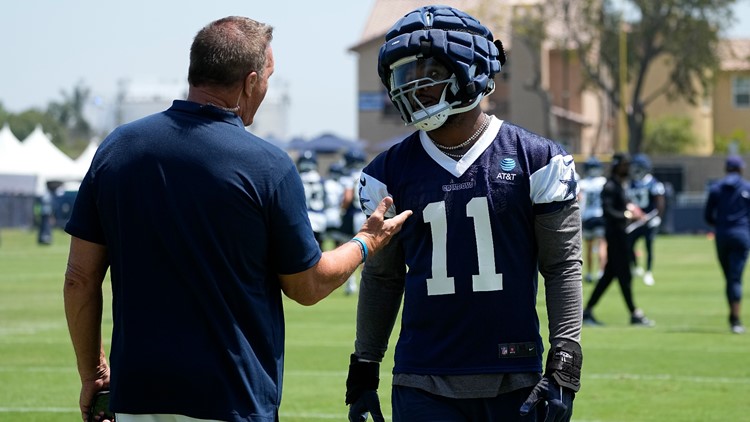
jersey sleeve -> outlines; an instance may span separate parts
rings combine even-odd
[[[85,176],[80,186],[73,208],[70,218],[66,224],[65,231],[71,235],[87,241],[99,244],[106,245],[106,240],[96,204],[94,180],[90,169]]]
[[[386,185],[383,180],[385,179],[382,169],[382,157],[378,157],[368,166],[361,173],[358,184],[360,205],[364,214],[368,217],[374,212],[380,202],[387,196],[391,196]],[[385,218],[390,218],[396,216],[396,210],[393,205],[385,213]]]
[[[576,198],[579,191],[578,183],[576,179],[575,164],[572,156],[567,154],[561,147],[553,149],[552,155],[547,164],[541,167],[532,173],[530,177],[530,197],[537,213],[546,213],[558,210],[567,202]]]
[[[654,196],[661,196],[665,195],[666,191],[665,187],[663,183],[659,181],[655,181],[652,186],[651,189],[651,194]]]

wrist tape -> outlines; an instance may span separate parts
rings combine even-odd
[[[545,371],[545,375],[555,380],[560,386],[568,388],[578,393],[580,387],[580,379],[582,364],[582,352],[579,344],[572,341],[561,341],[549,350],[546,363]]]
[[[377,391],[379,384],[379,369],[380,365],[378,362],[360,361],[353,353],[350,358],[350,362],[348,376],[346,382],[346,397],[345,404],[353,404],[365,391]]]

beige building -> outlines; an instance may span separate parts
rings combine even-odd
[[[750,38],[742,40],[723,40],[720,51],[721,63],[720,71],[717,76],[712,94],[711,108],[713,117],[713,135],[728,137],[737,131],[744,132],[746,146],[750,141]]]

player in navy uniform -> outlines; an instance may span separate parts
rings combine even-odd
[[[410,12],[389,30],[379,55],[379,74],[402,118],[419,130],[374,159],[363,171],[359,185],[362,207],[369,215],[382,197],[392,196],[395,202],[388,215],[410,208],[414,213],[399,236],[363,269],[358,306],[355,351],[351,356],[346,395],[350,421],[363,421],[369,411],[376,421],[383,420],[377,393],[380,366],[403,298],[402,326],[395,352],[392,400],[393,421],[493,421],[570,420],[575,392],[579,390],[582,356],[580,342],[582,308],[581,287],[581,224],[573,159],[558,144],[483,112],[478,103],[495,88],[493,79],[505,61],[501,43],[476,19],[448,6],[426,6]],[[538,270],[544,276],[551,346],[543,369],[543,344],[536,307]]]
[[[725,288],[726,297],[729,307],[729,322],[731,331],[736,334],[746,333],[741,320],[742,278],[750,248],[750,183],[741,176],[745,165],[741,157],[731,154],[726,161],[726,176],[715,183],[711,185],[704,213],[705,221],[715,228],[715,235],[716,251],[726,283]]]
[[[644,284],[651,286],[655,283],[652,271],[653,265],[653,243],[661,222],[665,207],[665,186],[651,174],[651,160],[644,154],[636,154],[633,158],[631,165],[631,171],[632,175],[628,194],[632,202],[640,208],[646,215],[645,223],[635,228],[629,233],[630,251],[630,262],[635,274],[643,277]],[[643,237],[646,251],[646,265],[645,270],[638,266],[636,250],[637,241]]]

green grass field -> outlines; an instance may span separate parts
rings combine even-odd
[[[656,242],[655,286],[647,287],[638,278],[634,282],[635,300],[657,324],[654,328],[631,327],[618,285],[613,284],[596,309],[596,314],[606,327],[584,327],[583,338],[584,361],[582,388],[575,402],[575,421],[750,421],[750,335],[729,334],[722,279],[715,258],[712,241],[703,236],[660,236]],[[0,234],[0,421],[78,421],[77,399],[79,386],[74,358],[64,319],[62,289],[69,238],[65,233],[57,231],[52,246],[37,246],[35,233],[22,230],[3,230]],[[307,308],[286,300],[287,330],[286,366],[281,421],[345,421],[344,390],[348,358],[353,346],[356,300],[339,291],[317,305]],[[385,413],[389,415],[392,347],[383,366],[380,391]],[[105,333],[112,329],[108,306],[105,312]],[[543,295],[540,291],[539,310],[545,325]],[[587,299],[593,286],[585,284],[584,294]],[[749,307],[744,318],[750,323]]]

